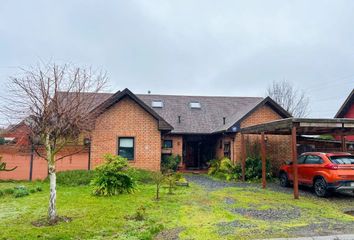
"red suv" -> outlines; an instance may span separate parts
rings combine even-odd
[[[299,184],[313,187],[317,196],[321,197],[325,197],[334,191],[354,191],[354,156],[348,153],[330,153],[308,152],[300,155],[298,159],[298,176]],[[281,187],[289,187],[293,180],[293,166],[291,162],[280,167],[279,175]]]

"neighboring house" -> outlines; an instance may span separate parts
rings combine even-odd
[[[335,118],[350,118],[354,119],[354,88],[344,102],[335,116]],[[347,135],[346,140],[350,141],[354,141],[354,136],[348,136]],[[335,138],[339,140],[339,138],[337,137]]]
[[[90,151],[68,157],[58,162],[58,171],[74,169],[86,169],[94,167],[103,162],[103,155],[107,153],[117,154],[127,158],[131,166],[155,171],[160,169],[161,158],[171,155],[180,155],[182,159],[181,168],[192,169],[206,169],[208,161],[215,158],[228,157],[235,162],[241,159],[241,140],[239,130],[244,127],[290,117],[291,115],[270,98],[252,97],[187,96],[142,94],[133,94],[130,90],[126,89],[113,94],[103,93],[84,93],[83,97],[95,98],[95,106],[91,111],[96,118],[95,126],[91,133]],[[26,153],[20,155],[13,152],[8,152],[7,147],[0,148],[0,153],[9,164],[20,167],[9,175],[0,174],[0,179],[10,178],[14,179],[45,178],[47,174],[44,160],[30,154],[30,146],[27,126],[22,123],[7,131],[7,136],[13,136],[17,142],[28,146]],[[290,137],[285,135],[266,135],[267,153],[275,170],[285,160],[291,160]],[[261,137],[257,135],[245,136],[246,141],[251,142]]]
[[[175,95],[134,94],[126,89],[112,95],[100,104],[94,111],[98,113],[96,124],[91,137],[91,160],[94,166],[101,164],[103,154],[107,153],[118,154],[127,158],[133,166],[151,170],[159,170],[161,158],[168,154],[180,155],[183,162],[182,166],[188,169],[203,169],[207,167],[207,161],[225,156],[234,161],[240,161],[240,137],[239,130],[243,127],[285,118],[292,116],[270,98],[250,97],[179,96]],[[270,156],[274,156],[277,166],[281,160],[290,159],[290,136],[267,136],[267,145]],[[258,136],[249,136],[252,140]]]
[[[30,129],[29,128],[26,124],[25,121],[23,121],[18,124],[11,125],[6,129],[4,131],[0,136],[7,140],[13,144],[16,144],[20,146],[28,146],[30,141],[29,140]]]

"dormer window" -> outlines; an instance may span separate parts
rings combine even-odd
[[[163,106],[163,102],[160,100],[156,100],[152,101],[152,107],[155,108],[162,108]]]
[[[201,104],[198,102],[190,102],[190,108],[193,109],[200,109],[201,108]]]

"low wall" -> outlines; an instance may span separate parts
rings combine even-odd
[[[30,171],[31,153],[30,149],[15,147],[17,146],[5,146],[0,146],[0,156],[2,156],[2,161],[6,163],[8,168],[18,167],[13,171],[9,172],[5,171],[0,171],[0,180],[30,180]],[[88,169],[88,161],[89,157],[88,150],[86,149],[79,153],[69,156],[65,157],[61,159],[56,162],[56,166],[57,172],[71,170]],[[32,179],[34,180],[38,179],[43,180],[48,176],[47,161],[34,153],[33,156],[33,162]],[[68,151],[63,151],[56,156],[59,158],[68,154]]]

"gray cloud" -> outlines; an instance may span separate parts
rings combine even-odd
[[[306,91],[311,98],[312,117],[332,117],[354,86],[354,17],[353,13],[354,2],[349,0],[333,1],[328,0],[308,1],[239,1],[183,0],[89,1],[85,0],[71,1],[24,1],[4,0],[0,6],[0,82],[6,82],[8,76],[17,72],[15,67],[30,65],[41,59],[46,59],[100,67],[108,71],[112,91],[127,87],[135,92],[144,93],[150,90],[155,93],[179,94],[264,96],[265,88],[274,80],[288,80]]]

